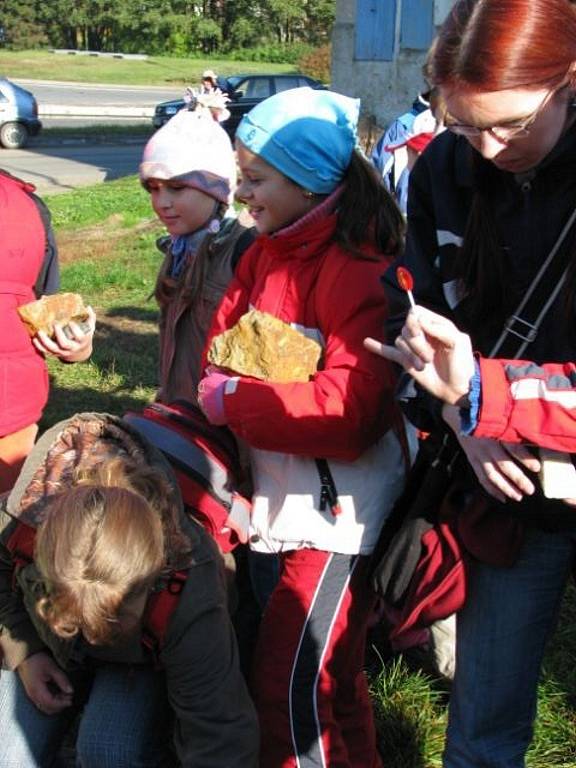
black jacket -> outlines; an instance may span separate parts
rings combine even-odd
[[[390,318],[387,328],[388,338],[394,339],[402,326],[408,307],[406,295],[397,284],[395,270],[399,263],[411,270],[414,280],[414,294],[417,302],[454,320],[458,327],[471,335],[474,348],[486,355],[500,334],[507,318],[514,312],[540,266],[548,255],[576,204],[576,126],[573,125],[560,139],[555,147],[533,172],[517,176],[497,169],[490,163],[492,178],[490,198],[498,238],[502,249],[506,300],[500,318],[487,314],[481,321],[471,322],[457,269],[460,248],[473,198],[475,173],[489,162],[482,159],[465,139],[446,131],[434,139],[415,164],[410,177],[407,242],[404,254],[386,273],[384,281],[390,303]],[[528,346],[524,354],[536,362],[576,361],[575,309],[571,278],[567,291],[562,291],[548,313],[534,342]],[[419,427],[428,432],[440,425],[439,402],[414,386],[412,380],[405,376],[399,393],[406,415]],[[566,248],[574,248],[574,237],[568,237]]]

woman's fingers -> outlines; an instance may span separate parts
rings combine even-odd
[[[541,467],[541,463],[539,459],[527,446],[521,444],[503,443],[502,444],[504,448],[513,458],[517,462],[531,472],[536,473],[540,472]]]
[[[453,322],[443,316],[429,310],[424,307],[418,305],[415,309],[411,310],[407,317],[406,324],[409,328],[413,328],[414,335],[417,335],[416,331],[429,337],[435,340],[447,348],[453,348],[456,344],[460,336],[463,336]]]
[[[372,338],[368,337],[363,340],[364,347],[369,351],[398,364],[404,366],[405,360],[403,353],[395,348],[394,346],[387,345]]]
[[[511,500],[520,501],[524,495],[532,495],[535,490],[534,484],[525,471],[524,466],[519,466],[502,444],[495,440],[471,438],[459,435],[458,439],[479,481],[486,492],[501,501]]]

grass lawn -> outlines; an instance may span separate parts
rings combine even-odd
[[[45,51],[16,51],[0,50],[0,75],[10,78],[19,78],[127,85],[160,86],[199,83],[202,71],[209,68],[224,76],[242,73],[280,73],[296,71],[293,64],[276,64],[214,59],[158,57],[151,57],[146,60],[117,59],[92,56],[56,54]]]
[[[51,398],[43,420],[43,428],[77,411],[106,411],[119,414],[130,408],[139,408],[153,397],[157,381],[156,372],[157,315],[155,303],[150,297],[160,259],[153,242],[162,231],[152,217],[148,196],[132,177],[48,198],[61,253],[63,290],[80,291],[97,312],[98,324],[93,357],[88,363],[68,366],[51,361],[50,366],[52,382]],[[386,768],[436,768],[440,767],[448,696],[445,685],[408,665],[402,657],[380,663],[376,655],[372,684],[375,713],[382,754]],[[533,746],[528,757],[528,768],[576,768],[576,595],[572,587],[564,603],[559,627],[547,657],[540,692],[540,712]]]

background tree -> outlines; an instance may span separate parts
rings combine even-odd
[[[0,0],[0,26],[5,29],[6,45],[16,48],[33,48],[45,45],[103,51],[147,52],[153,54],[223,54],[227,51],[265,46],[307,45],[315,46],[328,41],[334,18],[335,0]]]

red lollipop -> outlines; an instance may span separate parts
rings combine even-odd
[[[401,266],[396,268],[396,275],[399,286],[407,293],[412,308],[415,308],[416,304],[412,292],[414,285],[413,276],[407,268]]]

